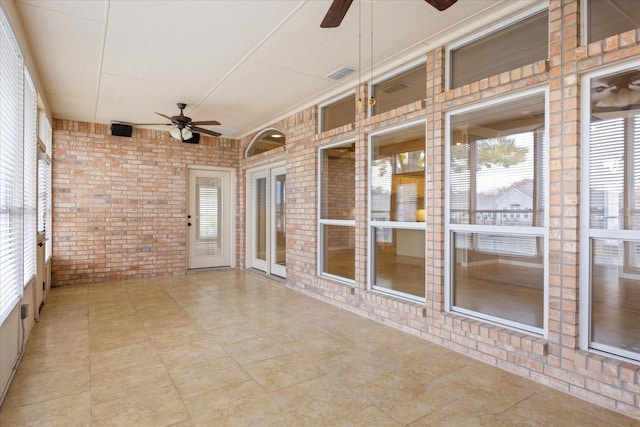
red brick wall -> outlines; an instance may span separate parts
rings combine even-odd
[[[199,144],[185,144],[170,138],[167,132],[135,129],[131,138],[111,136],[108,125],[102,125],[54,120],[53,141],[53,245],[52,284],[59,285],[182,274],[186,271],[186,209],[187,165],[237,167],[238,157],[237,141],[202,137]],[[143,252],[143,248],[149,248],[149,252]]]

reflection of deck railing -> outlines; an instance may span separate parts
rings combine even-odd
[[[539,236],[502,235],[490,234],[461,233],[455,232],[455,245],[456,249],[464,249],[471,250],[488,254],[514,256],[524,256],[533,257],[541,255],[539,244]]]
[[[542,218],[543,211],[534,212],[532,209],[486,210],[451,209],[450,214],[450,222],[453,224],[469,224],[492,225],[525,226],[530,226],[534,225],[534,217]]]

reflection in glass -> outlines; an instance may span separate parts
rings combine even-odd
[[[543,157],[545,141],[544,122],[544,94],[505,103],[453,117],[450,156],[450,224],[474,224],[508,226],[542,226],[544,222],[544,183],[546,166]]]
[[[587,43],[599,40],[634,29],[638,26],[637,23],[640,22],[640,11],[637,0],[610,0],[606,1],[598,0],[589,0],[587,4],[588,39]]]
[[[322,273],[345,278],[355,280],[355,227],[348,226],[322,225],[322,243],[323,251],[322,256],[323,260],[322,265]]]
[[[373,86],[373,92],[376,102],[372,108],[372,115],[380,114],[425,98],[426,94],[426,68],[424,63],[403,73],[390,78]]]
[[[286,266],[286,202],[286,175],[282,174],[275,176],[275,210],[274,225],[276,237],[275,241],[276,249],[275,261],[277,265]]]
[[[593,239],[592,244],[592,300],[591,339],[595,343],[636,353],[640,355],[640,307],[640,243],[636,242],[607,239]]]
[[[213,255],[218,255],[222,253],[221,212],[222,180],[218,178],[204,177],[196,177],[196,212],[195,225],[196,229],[194,247],[195,254],[198,256]]]
[[[455,232],[453,240],[454,244],[453,257],[453,305],[470,311],[508,320],[521,324],[538,328],[543,328],[544,294],[543,239],[539,236],[506,235],[478,233],[467,233]]]
[[[354,209],[355,207],[355,142],[351,144],[329,148],[322,150],[322,156],[321,163],[322,167],[321,176],[321,218],[326,219],[349,220],[355,219]]]
[[[424,222],[425,206],[424,196],[425,178],[424,123],[397,131],[399,132],[372,136],[371,183],[371,221]]]
[[[267,130],[256,137],[249,148],[247,150],[246,157],[254,156],[283,146],[286,144],[286,137],[282,132],[275,130]]]
[[[322,128],[321,131],[326,131],[349,124],[354,122],[356,114],[355,108],[356,104],[355,99],[355,95],[351,95],[321,108],[321,124]]]
[[[267,178],[259,178],[254,181],[255,188],[254,188],[256,212],[254,216],[255,220],[255,257],[266,262],[267,256],[266,252],[267,250]]]
[[[373,284],[374,288],[382,288],[421,298],[425,297],[425,230],[402,229],[383,227],[373,227],[372,231],[374,242],[374,271]]]
[[[636,230],[640,229],[640,68],[615,74],[600,77],[591,81],[591,119],[589,141],[589,170],[590,228],[616,230],[631,229]]]

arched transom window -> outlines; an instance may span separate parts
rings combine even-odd
[[[249,157],[284,146],[286,142],[286,138],[283,132],[273,129],[264,131],[255,137],[253,141],[246,150],[246,157]]]

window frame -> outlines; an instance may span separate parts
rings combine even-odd
[[[454,89],[451,84],[452,76],[452,55],[453,51],[471,43],[478,41],[488,36],[506,29],[539,13],[549,9],[548,4],[544,3],[515,15],[497,24],[475,33],[450,44],[445,47],[445,90],[450,90]],[[547,59],[549,56],[549,40],[547,43]]]
[[[446,312],[459,314],[489,322],[518,331],[538,335],[546,339],[548,335],[549,305],[549,198],[549,178],[544,181],[543,190],[546,195],[544,202],[544,220],[542,226],[514,226],[471,224],[451,224],[451,196],[449,191],[451,180],[451,146],[452,142],[451,123],[454,116],[470,112],[489,108],[504,103],[533,96],[543,95],[545,104],[544,118],[545,122],[544,131],[548,142],[549,134],[549,89],[545,86],[530,89],[509,94],[503,97],[465,106],[445,113],[445,153],[444,190],[445,233],[444,252],[444,308]],[[455,249],[454,236],[455,232],[498,234],[508,236],[529,236],[542,237],[544,248],[542,255],[544,273],[543,294],[543,327],[539,328],[479,312],[473,311],[459,307],[453,306],[454,287],[452,270],[455,257],[453,253]],[[542,159],[543,165],[548,165],[549,159],[549,144],[547,143],[542,151]]]
[[[374,285],[373,281],[376,265],[374,237],[376,228],[385,228],[423,231],[425,234],[425,251],[426,249],[426,238],[427,228],[426,221],[416,221],[412,222],[404,221],[386,221],[372,220],[371,202],[372,198],[372,179],[371,168],[373,161],[373,138],[382,135],[395,132],[402,129],[419,125],[423,126],[425,134],[425,157],[427,150],[426,143],[427,127],[427,123],[424,118],[420,118],[393,126],[375,131],[368,134],[367,177],[367,200],[369,201],[367,208],[367,256],[369,261],[367,267],[367,289],[372,291],[394,296],[405,300],[422,303],[426,303],[426,268],[425,271],[425,297],[421,297]],[[423,190],[426,194],[427,181],[426,178],[427,172],[426,163],[424,174],[425,181]],[[425,209],[426,211],[428,201],[425,196]],[[427,256],[425,252],[425,262]]]
[[[633,60],[600,69],[583,75],[581,79],[581,127],[580,192],[581,196],[580,211],[580,221],[581,225],[579,239],[580,260],[579,273],[579,293],[584,296],[579,302],[579,348],[585,351],[632,360],[636,364],[640,359],[640,353],[629,352],[620,348],[592,342],[592,282],[591,278],[592,272],[591,263],[593,258],[592,247],[592,241],[598,239],[609,239],[624,242],[640,242],[640,230],[626,229],[611,230],[605,229],[591,228],[589,219],[591,214],[590,179],[591,175],[589,167],[590,163],[591,93],[591,79],[618,73],[635,68],[640,68],[640,61]]]
[[[322,183],[323,177],[322,173],[323,169],[323,151],[329,149],[348,145],[356,143],[355,137],[342,141],[321,146],[318,149],[318,172],[317,195],[317,208],[318,226],[317,235],[318,249],[317,258],[318,276],[338,281],[352,286],[356,286],[356,281],[348,278],[325,272],[324,257],[324,226],[336,226],[353,227],[355,232],[357,232],[355,218],[351,220],[343,219],[338,219],[324,218],[322,214],[322,196],[323,188]],[[354,188],[354,194],[355,196],[358,188]],[[356,171],[354,167],[354,176]]]
[[[357,91],[353,90],[346,93],[342,93],[339,95],[329,99],[322,103],[318,104],[318,128],[317,130],[318,134],[332,130],[338,128],[323,129],[324,123],[323,117],[323,113],[324,109],[347,99],[347,98],[354,97],[354,110],[355,108],[355,102],[356,92]],[[352,121],[344,125],[351,123],[355,123],[358,111],[356,110]]]

